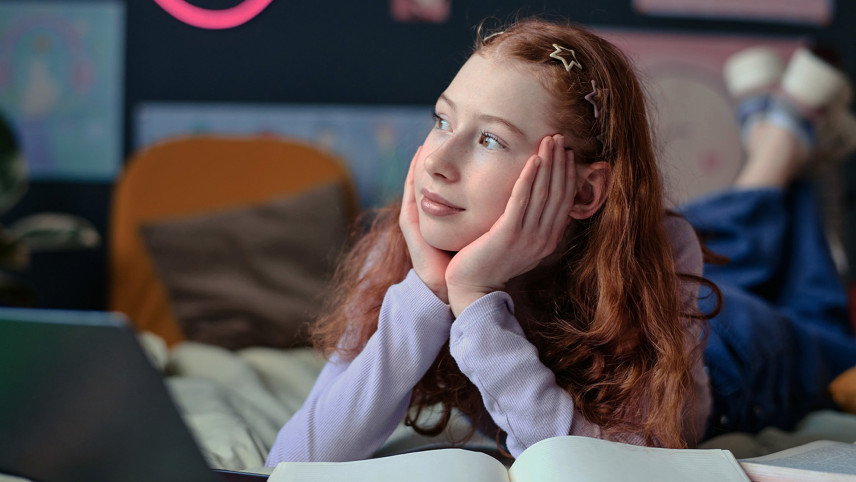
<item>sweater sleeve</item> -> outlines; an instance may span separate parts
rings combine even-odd
[[[586,420],[576,408],[570,395],[558,385],[553,372],[540,361],[536,347],[528,340],[514,315],[513,301],[506,292],[494,292],[481,298],[465,309],[452,324],[450,350],[460,369],[479,389],[488,412],[495,423],[508,434],[507,447],[515,458],[532,444],[547,438],[569,434],[603,438],[601,427]],[[691,227],[680,218],[670,222],[668,218],[664,225],[672,240],[677,272],[701,275],[701,251]],[[694,424],[698,432],[711,408],[707,376],[703,369],[701,358],[696,357],[692,369],[697,409],[692,419],[685,422],[688,426]],[[684,284],[681,289],[682,304],[697,303],[698,284]],[[700,341],[699,330],[687,325],[685,341],[688,350],[695,348]],[[645,444],[641,434],[623,434],[613,438],[624,443]]]
[[[376,332],[371,336],[363,350],[350,363],[334,356],[326,364],[304,404],[280,431],[265,464],[272,466],[283,461],[342,461],[369,458],[388,437],[402,419],[408,407],[412,389],[434,361],[448,337],[452,316],[449,307],[437,298],[412,270],[402,282],[389,288],[383,301]]]
[[[705,369],[702,354],[704,340],[701,323],[685,319],[685,346],[691,357],[695,406],[691,413],[693,419],[685,421],[687,428],[687,439],[691,446],[700,441],[704,433],[712,408],[709,377]],[[698,276],[703,275],[703,257],[700,243],[696,234],[691,225],[684,218],[676,216],[667,216],[663,222],[671,241],[677,273]],[[699,283],[686,281],[681,284],[681,303],[684,312],[694,312],[698,310]]]
[[[576,410],[569,394],[557,384],[553,372],[540,362],[536,347],[527,339],[513,313],[513,302],[506,292],[494,292],[481,298],[466,308],[452,324],[450,350],[460,369],[479,389],[486,408],[495,423],[508,434],[507,447],[515,458],[532,444],[547,438],[569,434],[602,437],[599,426],[590,423]]]

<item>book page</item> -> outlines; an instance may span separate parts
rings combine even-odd
[[[741,464],[745,467],[752,464],[760,464],[777,467],[790,468],[850,475],[856,476],[856,445],[843,442],[827,441],[816,441],[769,455],[741,460]]]
[[[735,481],[748,482],[748,478],[742,470],[731,452],[717,449],[696,450],[686,449],[668,449],[645,447],[575,436],[565,436],[544,440],[528,448],[514,463],[509,471],[511,482],[542,482],[563,481],[608,482],[626,480],[660,482],[664,481],[723,482]]]
[[[497,460],[486,454],[462,449],[440,449],[358,461],[333,463],[315,462],[284,462],[277,465],[268,482],[398,482],[404,480],[418,482],[509,482],[507,469]]]

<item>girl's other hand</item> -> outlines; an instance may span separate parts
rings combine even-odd
[[[555,251],[570,221],[570,215],[575,193],[576,169],[573,160],[573,151],[565,151],[563,138],[560,134],[543,138],[539,147],[539,152],[528,160],[514,186],[504,212],[489,231],[461,250],[452,260],[445,272],[445,279],[452,311],[456,317],[468,306],[479,298],[494,291],[503,290],[509,280],[533,269],[546,257]]]
[[[405,183],[399,220],[399,226],[404,236],[415,272],[440,300],[448,304],[448,297],[445,276],[446,270],[452,255],[429,245],[423,238],[420,229],[414,186],[414,173],[421,148],[421,145],[412,159]]]

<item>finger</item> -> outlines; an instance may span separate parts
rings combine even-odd
[[[414,176],[415,166],[422,146],[419,146],[411,161],[407,175],[405,180],[403,197],[402,198],[402,205],[410,203],[415,203],[414,182]]]
[[[541,166],[536,174],[532,188],[528,205],[523,220],[523,229],[527,228],[536,229],[540,220],[545,205],[549,195],[550,183],[550,179],[552,172],[554,140],[550,136],[543,138],[539,148],[539,156],[542,160]]]
[[[558,243],[562,238],[567,227],[571,221],[570,215],[574,200],[576,187],[575,185],[576,181],[575,154],[573,150],[565,152],[566,160],[566,169],[564,181],[565,185],[565,202],[560,206],[552,223],[550,236]]]
[[[565,152],[566,159],[564,183],[565,185],[565,200],[556,216],[568,217],[572,209],[576,192],[576,170],[575,153],[572,149]]]
[[[405,235],[407,235],[406,225],[417,219],[414,180],[414,176],[415,168],[419,154],[421,150],[421,145],[417,150],[410,164],[407,176],[405,180],[399,217],[399,225],[402,229]]]
[[[539,156],[535,155],[529,158],[520,175],[512,188],[512,192],[505,210],[505,215],[499,219],[506,218],[514,226],[521,227],[529,204],[534,179],[541,168],[542,160]]]
[[[553,223],[561,208],[567,201],[565,196],[566,190],[566,154],[564,146],[564,138],[560,135],[553,136],[554,141],[553,156],[553,167],[550,179],[550,186],[549,195],[540,219],[538,224],[541,228],[541,234],[546,235],[551,232]]]

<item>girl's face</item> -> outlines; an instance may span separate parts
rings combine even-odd
[[[458,251],[488,231],[504,211],[514,185],[528,158],[537,153],[539,143],[544,136],[556,134],[557,130],[548,121],[551,110],[551,97],[536,78],[530,67],[521,61],[487,57],[476,53],[468,60],[436,103],[434,127],[428,135],[420,152],[414,172],[414,185],[421,233],[426,242],[436,248],[449,251]]]

